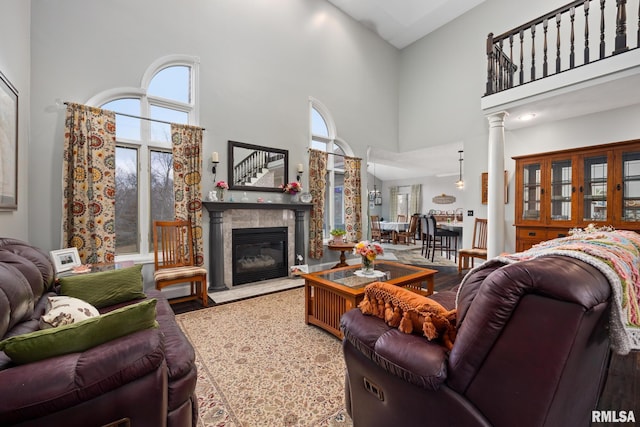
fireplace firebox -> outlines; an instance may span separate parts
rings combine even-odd
[[[237,285],[281,277],[286,277],[288,273],[288,227],[270,227],[266,228],[232,229],[232,256],[233,274],[232,278],[233,286]]]

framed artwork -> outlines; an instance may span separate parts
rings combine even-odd
[[[78,251],[76,247],[50,251],[50,254],[55,266],[56,273],[58,273],[70,270],[81,265],[81,263]]]
[[[290,269],[292,275],[294,276],[298,276],[302,274],[308,274],[309,272],[309,268],[308,264],[302,264],[304,265],[299,265],[291,266]]]
[[[481,176],[481,203],[485,205],[488,204],[488,173],[484,172]],[[504,203],[507,204],[508,202],[508,171],[504,170]]]
[[[0,210],[17,210],[18,150],[18,92],[5,76],[0,71]]]

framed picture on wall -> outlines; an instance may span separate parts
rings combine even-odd
[[[18,92],[5,76],[0,71],[0,210],[17,210],[18,172]]]

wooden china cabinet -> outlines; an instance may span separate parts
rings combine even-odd
[[[523,251],[542,241],[566,236],[570,228],[583,228],[592,223],[598,226],[610,225],[618,229],[640,230],[640,140],[623,142],[533,155],[512,157],[516,162],[516,204],[515,208],[516,250]]]

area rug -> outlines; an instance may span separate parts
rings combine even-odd
[[[394,253],[400,263],[421,266],[457,266],[456,262],[452,259],[448,259],[436,253],[433,262],[430,256],[428,260],[421,253],[421,248],[414,249],[401,251],[394,251]]]
[[[177,321],[195,348],[198,379],[196,390],[199,401],[199,426],[233,427],[266,426],[321,426],[325,427],[352,426],[351,420],[344,410],[344,380],[345,368],[340,341],[320,328],[304,324],[304,288],[299,288],[221,305],[176,316]]]

